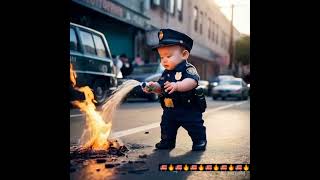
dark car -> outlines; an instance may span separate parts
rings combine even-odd
[[[136,80],[140,82],[146,82],[153,81],[155,82],[159,80],[164,70],[164,68],[161,64],[157,63],[154,63],[150,64],[145,64],[140,66],[136,66],[133,71],[131,75],[127,76],[126,80],[127,79],[132,79]],[[157,101],[158,99],[158,95],[154,93],[152,93],[148,94],[143,92],[140,86],[137,86],[130,92],[128,97],[131,98],[145,98],[151,101]]]
[[[109,47],[105,36],[101,33],[92,29],[79,25],[70,22],[70,62],[73,66],[75,72],[77,76],[76,83],[78,87],[89,86],[93,91],[96,100],[98,105],[104,103],[107,98],[108,94],[115,90],[117,85],[117,80],[115,75],[115,71]]]
[[[225,98],[234,97],[240,100],[244,100],[248,99],[249,93],[249,88],[247,84],[240,78],[233,78],[233,79],[221,81],[220,84],[213,88],[212,92],[212,96],[213,100],[215,100],[220,97],[224,100]]]

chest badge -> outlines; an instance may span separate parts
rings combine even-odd
[[[175,107],[174,106],[173,102],[171,98],[165,98],[164,100],[165,106],[169,108],[169,107],[171,108]]]
[[[180,80],[182,76],[182,72],[176,72],[175,77],[176,80]]]

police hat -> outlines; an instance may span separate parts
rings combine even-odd
[[[188,36],[187,35],[171,29],[160,29],[159,33],[158,31],[159,44],[153,47],[152,49],[154,50],[160,47],[166,46],[177,45],[181,45],[184,47],[190,52],[192,48],[193,44],[193,40]]]

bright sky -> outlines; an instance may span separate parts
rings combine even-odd
[[[236,29],[242,33],[249,35],[250,35],[250,0],[213,0],[215,1],[217,5],[221,7],[221,10],[226,16],[230,21],[231,17],[231,4],[234,4],[233,17],[234,27],[235,25]]]

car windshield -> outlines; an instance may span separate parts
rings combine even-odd
[[[163,70],[158,64],[156,65],[147,65],[139,66],[135,67],[132,74],[138,75],[143,74],[158,73],[162,71]]]
[[[235,80],[229,80],[227,81],[223,81],[219,84],[222,85],[241,85],[241,81]]]
[[[219,80],[222,80],[220,81],[225,80],[232,79],[234,77],[230,76],[219,76]]]

